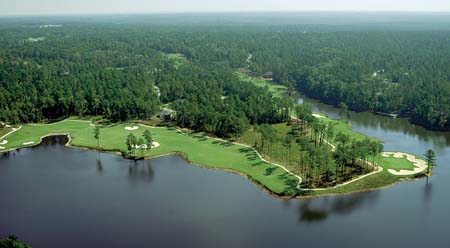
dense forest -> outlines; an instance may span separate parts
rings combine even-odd
[[[287,121],[292,103],[290,99],[276,99],[265,89],[249,84],[243,84],[234,73],[234,68],[246,55],[245,51],[237,52],[225,51],[231,54],[226,63],[221,62],[224,58],[211,51],[215,57],[210,57],[202,51],[201,42],[194,46],[183,46],[184,50],[175,47],[184,43],[185,35],[178,29],[165,34],[166,30],[157,29],[145,32],[145,29],[133,27],[117,28],[113,26],[79,27],[46,27],[33,26],[25,28],[2,28],[0,55],[0,121],[11,123],[50,121],[74,115],[79,116],[101,115],[113,121],[122,121],[132,119],[149,119],[160,111],[162,103],[176,111],[174,120],[178,126],[190,128],[197,131],[203,131],[223,137],[236,137],[243,133],[251,124],[274,123]]]
[[[224,19],[231,23],[183,17],[192,22],[181,22],[182,17],[170,19],[164,16],[128,19],[112,18],[78,20],[73,18],[25,19],[1,19],[0,27],[0,120],[8,123],[33,122],[58,119],[72,115],[102,115],[114,121],[149,118],[157,114],[162,103],[176,110],[175,120],[178,125],[227,137],[237,136],[251,125],[286,121],[292,104],[289,99],[274,99],[268,91],[249,84],[242,84],[234,74],[235,69],[247,67],[254,76],[271,75],[275,82],[298,90],[307,95],[335,105],[344,102],[353,110],[393,113],[408,117],[414,122],[435,129],[450,129],[450,32],[440,25],[416,28],[398,25],[394,28],[348,24],[339,26],[303,24],[301,19],[290,25],[285,22],[264,23],[252,15],[246,23],[244,17]],[[173,58],[170,54],[177,54],[185,58],[180,62]],[[159,87],[161,96],[158,96],[155,86]],[[251,61],[246,61],[251,53]],[[269,20],[277,19],[270,15]]]

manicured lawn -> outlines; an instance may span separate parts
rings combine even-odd
[[[11,128],[3,127],[5,128],[0,128],[0,137],[4,136],[6,134],[12,130]]]
[[[267,81],[261,78],[251,77],[245,74],[238,71],[237,74],[241,81],[246,82],[252,83],[258,86],[263,87],[268,87],[269,91],[273,93],[275,97],[285,97],[287,90],[285,86],[278,85]],[[332,119],[331,119],[320,113],[316,113],[325,117],[319,119],[327,123],[332,122],[336,124],[335,129],[335,134],[341,132],[345,134],[350,136],[350,138],[358,140],[364,140],[365,138],[369,138],[375,140],[375,139],[367,136],[363,134],[352,130],[350,125],[345,121]],[[334,143],[333,140],[329,142]],[[296,115],[293,112],[292,115]]]
[[[380,156],[380,165],[381,165],[386,168],[392,169],[397,171],[404,170],[414,170],[414,166],[413,163],[406,159],[406,157],[402,158],[395,158],[391,155],[390,157],[386,157]]]
[[[259,78],[251,77],[239,72],[236,72],[240,80],[244,82],[250,82],[260,87],[268,87],[269,91],[273,94],[274,97],[282,97],[286,94],[287,90],[288,89],[284,86],[275,84],[261,78]]]
[[[185,133],[181,133],[176,130],[164,128],[145,127],[139,124],[139,130],[131,131],[124,130],[126,126],[133,126],[137,124],[118,124],[100,129],[100,147],[105,150],[126,152],[126,146],[125,141],[128,134],[133,132],[139,139],[146,129],[150,130],[155,141],[160,143],[160,147],[151,149],[150,154],[144,154],[153,157],[178,152],[183,153],[189,161],[203,166],[224,169],[228,169],[243,173],[266,187],[272,191],[279,194],[292,194],[298,181],[298,179],[276,166],[261,161],[253,150],[245,147],[227,142],[218,141],[200,134]],[[88,121],[70,120],[65,120],[51,124],[41,124],[25,125],[18,131],[6,137],[8,144],[3,146],[7,148],[5,150],[24,147],[23,143],[32,141],[36,144],[40,142],[40,137],[45,135],[59,133],[67,133],[71,135],[72,139],[71,144],[75,146],[94,148],[98,145],[93,136],[94,127],[90,126]],[[142,154],[138,150],[137,155]]]
[[[324,117],[319,119],[327,123],[335,123],[334,130],[335,135],[339,133],[340,132],[347,135],[352,139],[354,139],[360,141],[365,139],[368,138],[372,140],[377,140],[374,138],[370,137],[358,132],[351,129],[351,125],[350,125],[345,121],[333,119],[327,118],[329,117]],[[333,141],[329,141],[334,144],[334,140]]]
[[[260,151],[263,155],[265,159],[283,165],[291,171],[300,176],[303,177],[305,176],[301,173],[300,161],[301,153],[300,145],[294,141],[292,142],[290,151],[288,154],[288,150],[281,142],[291,130],[293,126],[289,125],[285,123],[271,125],[276,130],[276,134],[278,142],[272,144],[270,151],[266,150],[264,154]],[[257,132],[252,128],[245,132],[242,136],[238,138],[238,142],[253,146],[257,143],[259,148],[261,144],[261,134]],[[327,166],[331,171],[335,171],[335,166],[334,161]],[[289,154],[289,163],[287,163],[287,158]]]
[[[305,192],[304,195],[316,196],[332,194],[343,194],[374,189],[381,188],[393,184],[403,178],[405,179],[409,177],[403,177],[395,176],[389,173],[384,169],[382,172],[369,176],[361,180],[356,181],[350,184],[342,186],[332,189],[320,191],[315,191]]]
[[[424,174],[420,173],[416,175],[408,176],[400,176],[394,175],[388,172],[388,169],[401,170],[403,169],[408,170],[413,170],[414,167],[412,163],[405,158],[384,157],[380,155],[379,158],[379,165],[383,167],[383,171],[354,182],[347,185],[342,186],[332,189],[320,191],[314,191],[304,192],[304,195],[315,196],[325,195],[330,194],[336,194],[349,193],[368,190],[382,188],[393,184],[402,180],[412,179],[424,176]],[[374,162],[378,162],[378,157],[376,157]],[[372,161],[372,157],[367,160]]]

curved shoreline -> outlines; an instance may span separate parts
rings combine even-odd
[[[147,156],[138,159],[150,160],[154,158],[162,157],[172,155],[177,155],[181,156],[190,164],[209,169],[221,170],[240,175],[245,177],[257,185],[261,189],[273,196],[285,199],[298,198],[308,198],[326,196],[348,194],[376,190],[393,185],[404,180],[414,180],[414,178],[400,178],[394,183],[388,185],[384,185],[380,187],[370,188],[343,193],[334,193],[315,195],[303,195],[302,192],[306,192],[319,191],[323,192],[328,190],[332,190],[355,182],[383,171],[381,167],[376,171],[366,174],[354,179],[329,188],[305,189],[300,188],[302,178],[281,165],[265,160],[259,152],[255,148],[248,145],[212,137],[208,137],[208,138],[224,142],[229,142],[243,147],[252,149],[263,162],[277,166],[295,177],[299,180],[296,187],[298,191],[296,194],[290,195],[286,195],[274,192],[265,185],[252,177],[252,176],[237,170],[208,165],[191,161],[187,155],[181,151],[174,151],[163,154],[156,155],[151,157]],[[1,150],[0,153],[9,152],[9,151],[18,150],[22,148],[28,148],[40,145],[44,138],[54,136],[64,136],[68,137],[68,140],[64,146],[87,150],[96,151],[118,155],[119,155],[126,159],[136,159],[131,157],[127,157],[124,153],[118,150],[111,150],[99,149],[91,147],[75,145],[72,144],[72,138],[71,133],[50,133],[40,137],[38,142],[22,147],[14,148],[6,150]],[[138,124],[145,127],[154,128],[165,128],[163,127],[154,127],[143,124]],[[176,128],[176,131],[185,134],[182,130]],[[90,121],[82,121],[86,123]]]

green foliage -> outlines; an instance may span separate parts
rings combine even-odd
[[[434,167],[436,164],[436,157],[435,152],[431,149],[427,150],[427,151],[425,155],[428,167],[427,168],[427,174],[429,174],[430,170],[430,168]]]
[[[11,235],[6,238],[2,239],[0,239],[0,248],[30,248],[32,247],[22,242],[14,235]]]
[[[94,137],[97,141],[97,148],[99,147],[100,131],[100,127],[96,126],[94,129]]]
[[[151,149],[153,140],[152,136],[149,130],[145,130],[143,134],[144,139],[145,141],[146,149],[149,150]]]
[[[135,135],[131,133],[129,134],[128,135],[125,143],[127,147],[127,151],[130,152],[135,150],[137,144],[137,140]]]

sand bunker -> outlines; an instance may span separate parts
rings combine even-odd
[[[29,142],[24,142],[23,145],[28,145],[36,143],[32,141],[31,141]]]
[[[5,149],[5,147],[0,146],[0,150]]]
[[[9,142],[6,140],[2,140],[4,141],[0,142],[0,145],[5,145]]]
[[[413,163],[414,167],[414,170],[403,170],[397,171],[392,169],[388,169],[388,172],[394,175],[404,176],[405,175],[412,175],[420,173],[424,171],[427,167],[427,165],[425,161],[421,159],[416,158],[415,156],[410,154],[398,152],[383,152],[382,155],[384,157],[389,157],[393,156],[395,158],[402,158],[406,157],[407,160]]]
[[[317,118],[325,118],[325,117],[319,114],[313,114],[311,115]]]
[[[147,145],[145,144],[141,145],[136,145],[136,149],[147,149]],[[156,148],[160,146],[160,143],[153,141],[155,142],[152,142],[151,148]]]
[[[125,130],[131,131],[136,130],[140,127],[136,126],[134,126],[132,127],[128,126],[124,128],[126,129]]]

